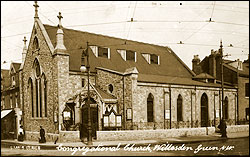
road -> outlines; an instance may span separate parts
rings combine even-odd
[[[99,151],[88,152],[84,155],[91,156],[186,156],[203,155],[201,156],[210,155],[249,155],[249,137],[245,137],[247,138],[229,139],[221,141],[214,141],[198,143],[184,144],[178,144],[164,143],[156,145],[150,145],[141,147],[136,145],[130,145],[126,147],[118,147],[114,148],[108,147],[98,147],[100,148]],[[38,156],[36,155],[43,156],[84,156],[83,152],[85,151],[81,150],[76,152],[63,150],[64,148],[63,146],[56,150],[35,150],[37,148],[28,148],[33,150],[24,150],[19,147],[12,146],[9,148],[1,148],[1,156]],[[105,149],[108,149],[107,152]]]

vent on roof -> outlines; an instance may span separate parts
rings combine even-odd
[[[136,52],[131,50],[117,50],[117,51],[125,61],[132,61],[136,62],[137,60],[136,56]]]
[[[160,56],[158,56],[154,54],[143,53],[142,55],[146,61],[150,64],[156,64],[160,65]]]
[[[103,47],[97,46],[89,46],[96,57],[101,57],[110,59],[110,48]]]

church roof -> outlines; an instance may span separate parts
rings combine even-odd
[[[21,63],[13,63],[15,62],[12,63],[14,68],[16,72],[18,71],[21,65]]]
[[[206,83],[198,81],[193,80],[188,78],[177,77],[167,76],[149,75],[145,74],[138,74],[138,82],[158,83],[166,83],[176,85],[192,85],[208,87],[221,87],[221,85],[220,84],[210,83]],[[230,86],[224,85],[225,88],[232,88],[232,86]]]
[[[90,69],[93,73],[95,71],[95,67],[101,67],[120,72],[125,72],[125,70],[132,67],[136,67],[139,73],[143,74],[152,75],[159,75],[181,77],[185,77],[191,79],[194,74],[181,60],[170,48],[162,46],[127,40],[125,45],[125,39],[123,39],[101,35],[80,31],[69,29],[64,28],[64,44],[67,50],[66,52],[69,54],[69,67],[70,71],[80,71],[82,50],[86,48],[87,40],[89,43],[89,45],[92,45],[110,48],[110,59],[99,57],[97,57],[92,53],[89,54],[90,58]],[[135,51],[137,54],[137,61],[125,61],[117,51],[117,49],[122,49]],[[56,37],[57,27],[48,25],[44,25],[50,39],[54,47],[56,46]],[[142,53],[146,53],[155,54],[160,56],[160,65],[154,64],[149,64],[142,55]],[[91,48],[89,52],[92,52]]]

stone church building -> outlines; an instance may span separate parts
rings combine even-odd
[[[87,72],[80,72],[82,52],[87,49],[89,53],[90,73],[90,96],[91,116],[93,135],[95,137],[96,131],[109,130],[145,130],[156,129],[189,128],[199,127],[218,126],[219,120],[222,116],[221,95],[221,85],[215,83],[214,78],[207,74],[195,75],[171,49],[167,47],[144,43],[64,28],[61,23],[62,17],[59,12],[59,22],[58,26],[52,26],[43,24],[39,18],[37,9],[38,5],[35,3],[35,11],[34,24],[28,46],[24,46],[23,55],[25,59],[21,66],[20,77],[20,96],[23,109],[23,119],[26,140],[37,140],[39,136],[39,130],[41,125],[45,129],[47,141],[53,141],[58,138],[60,142],[65,140],[72,141],[77,141],[86,134],[87,116],[86,100],[87,96]],[[236,88],[225,84],[224,95],[226,117],[228,125],[234,124],[236,115]],[[86,58],[84,58],[84,64],[86,64]]]

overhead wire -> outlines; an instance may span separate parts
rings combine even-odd
[[[136,1],[133,14],[131,20],[131,21],[128,32],[125,42],[126,44],[127,39],[128,39],[131,27],[135,13],[136,8],[137,4],[137,1]]]

